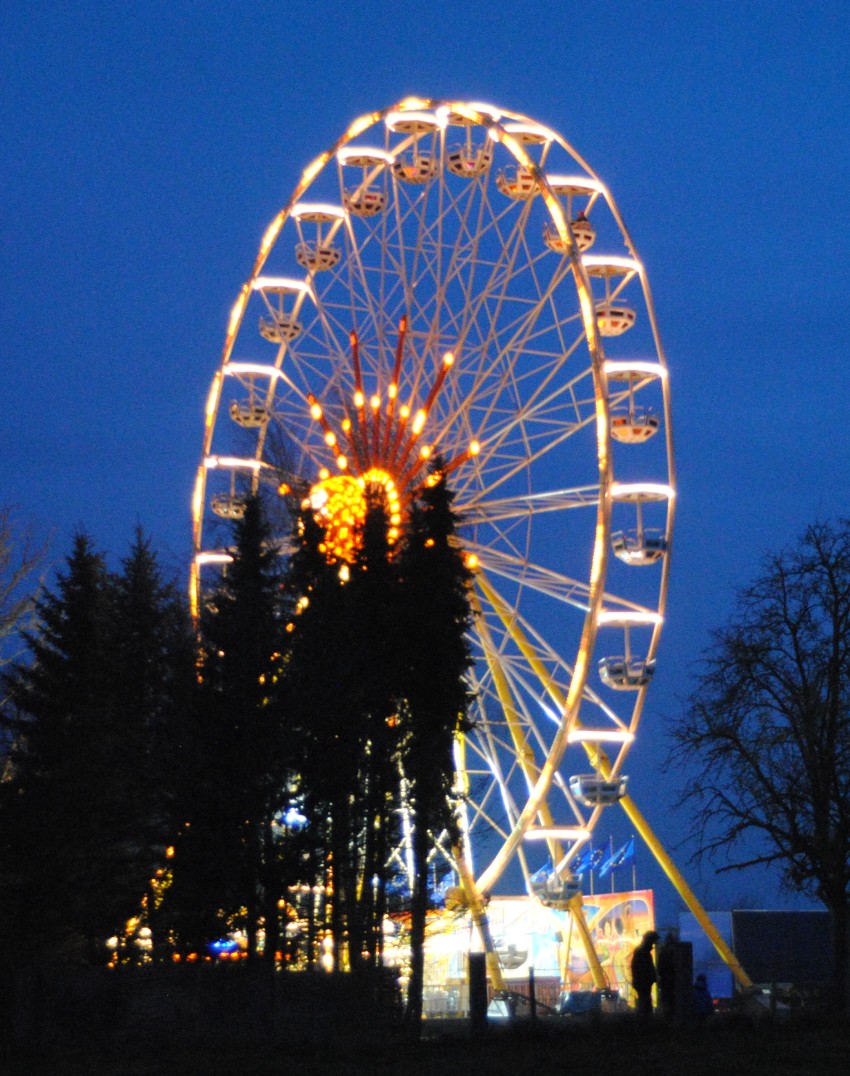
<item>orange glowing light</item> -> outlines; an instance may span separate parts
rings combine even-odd
[[[316,519],[325,530],[324,553],[329,561],[341,560],[351,563],[355,559],[357,548],[357,533],[365,519],[366,503],[363,486],[358,480],[348,475],[323,478],[311,491],[310,502]]]

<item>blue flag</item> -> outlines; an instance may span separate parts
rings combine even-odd
[[[590,871],[594,870],[598,865],[602,859],[604,853],[602,849],[598,849],[594,850],[591,845],[588,845],[578,858],[571,866],[572,873],[577,876],[581,876]]]
[[[603,878],[609,873],[632,862],[635,854],[634,837],[631,837],[628,841],[603,864],[598,873],[599,878]]]

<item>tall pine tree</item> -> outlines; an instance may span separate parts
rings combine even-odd
[[[291,773],[284,713],[275,701],[286,656],[286,605],[281,585],[278,554],[259,497],[246,499],[244,517],[235,523],[233,557],[214,591],[207,596],[201,619],[201,653],[191,749],[185,757],[180,805],[184,817],[173,865],[173,884],[167,900],[173,922],[185,945],[194,949],[240,923],[247,933],[251,958],[257,954],[258,924],[265,920],[266,950],[271,960],[277,948],[278,903],[282,887],[278,819],[288,800]]]
[[[465,727],[469,698],[467,679],[471,656],[466,634],[472,620],[469,598],[471,576],[456,538],[457,518],[451,507],[454,495],[447,486],[441,459],[436,459],[411,516],[401,563],[404,617],[400,635],[404,651],[402,763],[409,791],[409,808],[413,821],[414,882],[412,900],[411,943],[411,971],[406,1019],[412,1031],[418,1034],[422,1012],[425,925],[429,902],[428,866],[435,839],[443,830],[453,834],[456,824],[450,797],[454,771],[453,745],[457,732]]]
[[[9,945],[26,938],[22,959],[98,959],[105,954],[101,943],[136,913],[169,834],[167,777],[168,735],[190,676],[188,639],[179,601],[160,581],[155,559],[141,533],[120,575],[111,576],[87,535],[78,535],[54,590],[45,591],[37,603],[36,630],[25,636],[31,660],[14,665],[6,680],[9,699],[2,717],[14,740],[5,781],[0,786],[0,881],[1,921],[11,927]]]

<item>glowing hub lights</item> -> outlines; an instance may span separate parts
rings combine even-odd
[[[398,539],[405,509],[423,485],[431,485],[440,479],[433,474],[422,477],[421,471],[438,446],[418,442],[445,381],[455,362],[455,354],[446,352],[423,405],[412,412],[409,404],[396,405],[407,327],[404,317],[400,325],[391,379],[386,391],[386,401],[377,391],[368,396],[364,388],[357,333],[350,334],[354,389],[344,415],[336,420],[337,430],[321,402],[311,395],[306,398],[311,419],[321,427],[323,442],[334,454],[334,462],[340,474],[332,477],[328,468],[322,468],[306,502],[325,531],[323,551],[330,561],[354,562],[371,492],[382,497],[387,512],[389,544],[393,545]],[[445,462],[441,473],[447,474],[480,453],[480,443],[472,439],[466,451]]]
[[[395,483],[389,473],[373,468],[359,477],[344,475],[326,477],[313,486],[304,504],[310,507],[324,531],[324,539],[320,548],[330,562],[339,561],[351,564],[356,558],[369,503],[369,493],[379,492],[382,496],[387,515],[388,525],[387,538],[391,546],[397,541],[402,518],[399,498]]]

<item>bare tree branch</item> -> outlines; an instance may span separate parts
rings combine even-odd
[[[32,528],[19,522],[9,507],[0,508],[0,667],[15,656],[7,652],[8,644],[15,634],[28,626],[40,582],[37,576],[45,561],[48,543],[39,543],[34,537]]]

